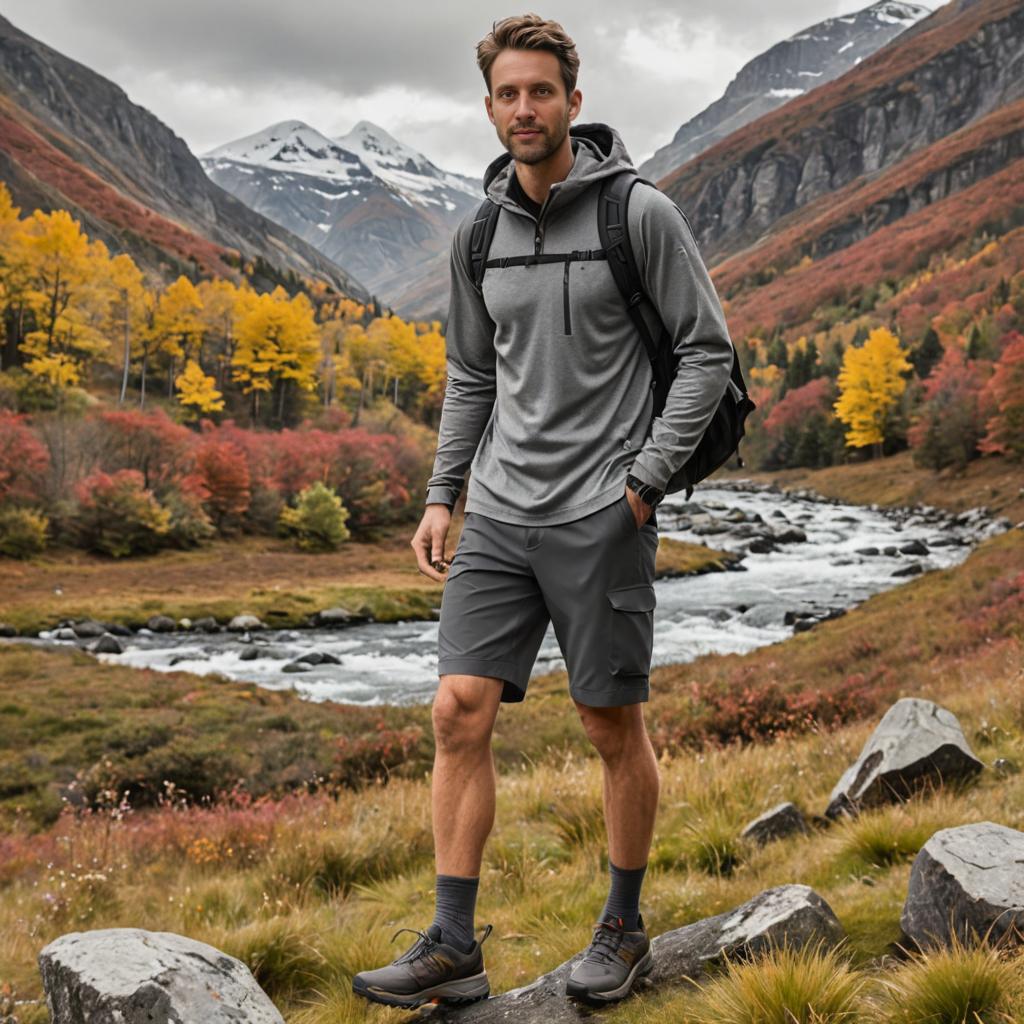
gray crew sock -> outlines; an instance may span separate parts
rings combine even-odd
[[[436,903],[434,923],[442,928],[442,940],[465,952],[469,952],[474,942],[474,922],[475,906],[479,884],[479,877],[465,877],[437,874],[435,887]]]
[[[601,916],[622,917],[624,930],[638,930],[639,901],[641,888],[647,865],[634,869],[622,869],[613,864],[609,859],[611,882],[609,893]]]

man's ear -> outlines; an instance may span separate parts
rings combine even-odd
[[[488,93],[484,98],[486,112],[491,123],[494,124],[495,122],[492,109],[491,98]]]
[[[580,112],[582,103],[582,94],[579,89],[575,89],[570,97],[569,116],[570,121],[574,121]]]

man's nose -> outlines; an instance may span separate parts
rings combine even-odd
[[[526,96],[520,98],[515,111],[515,115],[518,122],[523,123],[534,120],[534,110],[531,97]]]

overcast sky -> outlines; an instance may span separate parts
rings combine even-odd
[[[484,82],[475,62],[475,45],[501,17],[531,11],[560,22],[576,43],[581,62],[578,84],[584,98],[578,122],[603,121],[617,127],[636,165],[670,140],[678,126],[719,96],[744,63],[777,42],[825,18],[851,13],[869,4],[855,0],[693,0],[671,4],[650,0],[567,0],[519,7],[482,0],[446,0],[442,3],[389,0],[292,0],[18,0],[0,0],[0,12],[24,31],[120,84],[133,101],[146,107],[184,138],[196,155],[284,119],[301,119],[329,136],[347,133],[361,118],[375,122],[446,169],[477,176],[502,149],[483,107]],[[945,0],[921,0],[921,5],[935,10]]]

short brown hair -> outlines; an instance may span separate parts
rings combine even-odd
[[[492,31],[477,44],[477,62],[484,76],[489,95],[492,91],[490,71],[495,58],[503,49],[544,50],[554,53],[559,62],[567,96],[575,89],[580,61],[573,41],[557,21],[541,19],[537,14],[529,14],[507,17],[492,24]]]

